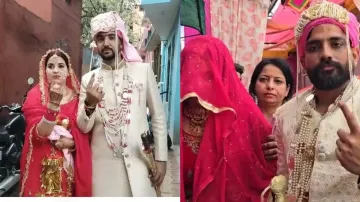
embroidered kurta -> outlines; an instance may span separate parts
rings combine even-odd
[[[92,137],[91,143],[93,167],[93,196],[98,197],[149,197],[156,196],[155,190],[151,185],[148,168],[142,155],[142,147],[141,134],[149,129],[147,118],[147,108],[148,106],[152,119],[152,126],[154,135],[155,147],[155,160],[163,161],[167,161],[168,156],[167,151],[167,129],[164,108],[162,103],[153,71],[150,65],[146,63],[126,63],[127,69],[127,73],[136,86],[142,86],[142,88],[133,88],[132,99],[130,107],[130,124],[128,128],[127,147],[123,149],[123,156],[119,158],[114,156],[114,152],[108,145],[105,135],[105,131],[102,118],[98,106],[90,117],[87,118],[84,107],[84,101],[86,97],[86,86],[87,86],[92,74],[95,74],[95,82],[99,76],[103,76],[103,90],[105,94],[104,98],[107,105],[116,106],[116,102],[120,103],[122,94],[122,81],[124,73],[124,63],[123,61],[118,70],[112,70],[108,69],[104,66],[85,74],[82,79],[78,116],[78,124],[81,130],[88,132],[91,131]],[[121,139],[121,135],[111,135],[112,140],[119,146]]]
[[[313,135],[315,129],[319,126],[319,130],[315,150],[315,158],[310,181],[309,202],[345,201],[350,202],[360,201],[360,190],[357,183],[359,177],[349,172],[343,167],[337,159],[335,152],[336,147],[336,140],[338,139],[337,130],[342,129],[349,130],[346,120],[340,108],[337,108],[333,113],[321,121],[322,115],[313,109],[312,111],[311,130]],[[294,168],[294,148],[290,145],[295,142],[296,136],[301,135],[293,131],[299,131],[301,118],[301,111],[306,103],[305,98],[313,91],[310,89],[299,95],[297,104],[296,98],[291,100],[278,109],[275,115],[276,123],[275,121],[274,132],[277,138],[279,147],[278,169],[278,173],[288,177],[292,172]],[[360,116],[360,106],[358,101],[360,98],[360,83],[358,79],[353,79],[353,88],[349,89],[355,93],[344,91],[343,99],[358,119]],[[351,96],[354,96],[354,107],[352,104],[352,100]],[[295,113],[295,109],[299,109]]]

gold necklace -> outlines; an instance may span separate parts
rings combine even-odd
[[[208,111],[203,108],[197,108],[193,109],[185,108],[183,114],[188,118],[189,122],[189,126],[190,132],[184,135],[184,140],[187,145],[192,148],[192,150],[196,155],[198,152],[199,148],[203,133],[204,133],[204,129],[208,118]]]
[[[190,109],[185,108],[184,113],[184,115],[188,118],[190,122],[189,121],[190,130],[192,134],[190,135],[198,136],[202,136],[207,119],[208,117],[208,111],[202,108]]]

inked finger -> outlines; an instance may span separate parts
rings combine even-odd
[[[54,89],[60,89],[60,84],[56,83],[54,83],[53,86]]]
[[[95,74],[93,73],[89,81],[87,88],[91,88],[93,86],[95,79]]]
[[[97,89],[97,92],[102,93],[103,89],[100,85]]]
[[[50,86],[50,89],[51,91],[59,93],[60,91],[60,84],[56,83],[52,83]]]
[[[92,87],[93,90],[97,90],[99,87],[99,83],[95,83]]]
[[[356,133],[360,132],[359,127],[360,129],[359,124],[353,113],[351,112],[349,108],[344,102],[340,102],[339,105],[339,106],[343,113],[350,129],[351,133],[355,134]]]

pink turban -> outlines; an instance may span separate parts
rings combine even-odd
[[[315,8],[311,8],[317,6],[317,12],[309,12],[301,15],[300,20],[301,22],[301,18],[307,19],[302,21],[304,23],[302,24],[299,22],[295,29],[295,34],[298,38],[297,43],[298,53],[301,58],[304,54],[305,46],[308,36],[314,27],[323,24],[332,24],[337,26],[342,29],[345,34],[346,32],[346,26],[349,34],[350,46],[353,48],[359,46],[359,24],[355,15],[349,12],[344,8],[339,5],[334,4],[329,2],[323,2],[319,5],[315,5],[311,6],[306,10],[313,9]],[[338,11],[337,15],[331,16],[331,12],[326,12],[330,10],[329,7],[333,8],[332,11],[336,12]],[[310,16],[309,18],[309,13],[313,14],[314,13],[320,15],[317,19],[316,15],[312,20]],[[301,27],[307,20],[308,22],[305,26]],[[336,16],[341,16],[342,18],[338,20]],[[338,15],[341,12],[346,15]]]
[[[105,32],[114,31],[116,30],[118,36],[122,39],[123,45],[123,50],[121,50],[121,53],[125,61],[130,62],[140,62],[144,61],[142,59],[135,48],[130,43],[128,37],[126,33],[125,24],[123,20],[120,17],[117,12],[111,11],[112,12],[103,13],[96,16],[91,20],[91,35],[93,39],[99,32]]]

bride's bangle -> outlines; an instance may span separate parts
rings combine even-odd
[[[56,125],[56,121],[51,121],[46,118],[45,117],[44,115],[42,118],[42,121],[48,124],[52,125]]]
[[[95,109],[96,108],[96,104],[95,106],[91,106],[85,98],[84,105],[86,109]]]
[[[56,120],[56,118],[59,112],[59,111],[54,110],[50,108],[48,108],[46,112],[43,117],[44,117],[44,119],[48,120],[46,121],[55,122]]]

